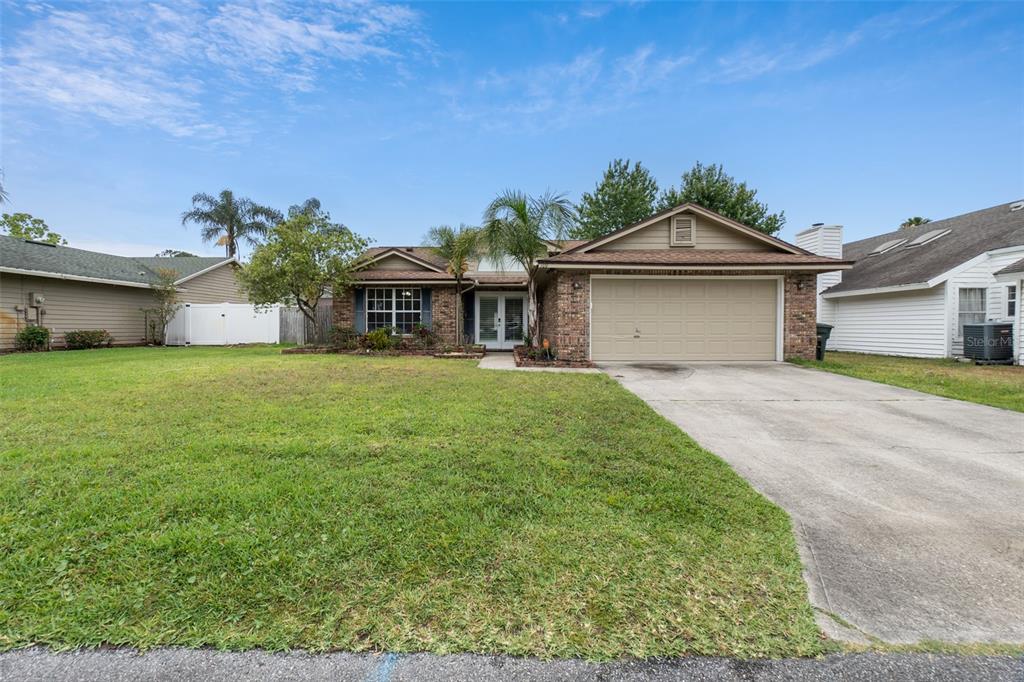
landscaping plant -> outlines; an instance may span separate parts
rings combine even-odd
[[[107,330],[98,329],[100,330],[74,330],[65,332],[64,336],[66,345],[68,349],[85,349],[94,348],[112,345],[113,339]]]
[[[45,327],[38,325],[28,325],[17,332],[15,338],[15,349],[23,351],[35,351],[48,350],[50,335],[50,331]]]

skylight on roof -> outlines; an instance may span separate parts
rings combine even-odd
[[[906,248],[918,247],[931,242],[949,233],[951,231],[947,229],[945,230],[939,229],[924,233],[916,237],[907,244]]]
[[[894,239],[886,242],[880,245],[875,249],[871,251],[868,255],[876,255],[884,253],[897,247],[907,241],[906,239]]]

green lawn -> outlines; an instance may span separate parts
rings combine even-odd
[[[215,349],[103,349],[0,357],[0,646],[159,645],[449,652],[466,651],[595,658],[663,656],[695,653],[749,656],[811,655],[826,648],[813,620],[787,515],[750,489],[734,472],[604,375],[495,372],[454,360],[281,354],[274,348]]]
[[[1024,412],[1024,366],[978,366],[949,359],[921,359],[851,353],[828,352],[824,362],[794,360],[797,364],[814,367],[849,376],[908,388],[941,396]]]

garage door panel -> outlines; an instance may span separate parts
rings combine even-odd
[[[595,360],[774,360],[776,356],[777,313],[777,280],[685,279],[665,279],[637,280],[596,278],[592,287],[592,353]],[[639,338],[633,338],[635,330],[639,330]]]

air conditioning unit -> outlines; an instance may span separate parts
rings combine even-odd
[[[1013,350],[1012,323],[987,322],[976,324],[964,324],[963,350],[964,356],[974,360],[978,363],[995,364],[1013,364]]]
[[[28,294],[29,304],[30,307],[42,307],[45,303],[45,297],[41,294],[33,293]]]

